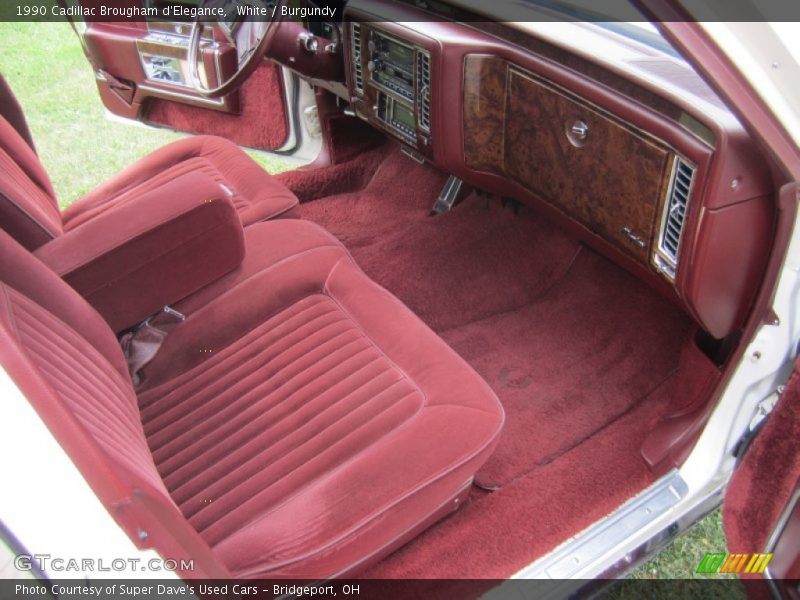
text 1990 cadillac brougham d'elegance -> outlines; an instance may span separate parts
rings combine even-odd
[[[110,116],[196,134],[160,148],[61,210],[19,103],[5,82],[0,93],[0,317],[5,457],[31,452],[31,460],[5,465],[7,482],[34,472],[36,481],[4,487],[3,536],[12,553],[66,553],[167,560],[181,578],[329,580],[359,576],[368,579],[591,579],[621,575],[721,503],[733,560],[700,566],[764,579],[777,595],[798,577],[800,376],[793,372],[800,330],[800,235],[795,227],[800,173],[800,99],[796,25],[778,22],[697,22],[679,1],[635,3],[642,18],[615,19],[578,11],[572,2],[508,2],[516,18],[503,18],[504,2],[359,0],[335,3],[253,2],[277,18],[170,20],[171,11],[231,10],[235,2],[130,0],[114,3],[146,16],[71,20]],[[295,155],[307,164],[279,175],[266,174],[239,146]],[[46,511],[55,494],[66,512]],[[39,563],[39,577],[55,575]]]

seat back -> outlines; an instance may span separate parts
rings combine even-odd
[[[135,541],[139,530],[148,531],[148,543],[171,557],[206,556],[212,566],[202,571],[219,577],[207,546],[187,523],[168,493],[156,468],[143,431],[137,401],[120,346],[108,325],[90,305],[40,261],[4,232],[0,231],[0,362],[31,403],[113,516]]]
[[[126,470],[158,487],[161,483],[152,461],[140,423],[137,402],[119,344],[111,331],[99,315],[42,263],[15,244],[0,242],[0,274],[2,294],[0,298],[0,327],[3,331],[5,345],[13,347],[23,355],[37,379],[51,394],[53,404],[65,409],[96,440],[102,451]]]
[[[0,116],[4,117],[14,128],[29,146],[35,151],[35,146],[22,107],[13,92],[2,73],[0,73]]]
[[[33,250],[63,233],[62,218],[51,182],[44,168],[34,150],[9,121],[0,115],[0,227],[7,232],[29,250]]]

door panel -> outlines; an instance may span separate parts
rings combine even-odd
[[[238,91],[240,110],[237,114],[224,113],[160,98],[149,98],[142,112],[142,119],[146,122],[193,133],[219,135],[243,146],[265,149],[277,149],[284,145],[288,135],[288,128],[281,71],[274,63],[266,62],[257,69]]]
[[[290,132],[281,68],[267,60],[240,89],[220,99],[208,99],[197,93],[189,83],[187,52],[190,26],[184,23],[144,22],[88,23],[82,36],[85,50],[97,74],[98,91],[106,108],[116,115],[192,133],[220,135],[238,144],[266,150],[285,149]],[[237,69],[236,50],[217,29],[207,28],[201,48],[203,68],[201,74],[209,86],[215,86],[220,79],[226,79]]]
[[[746,453],[729,486],[723,506],[723,522],[731,553],[772,553],[764,577],[783,581],[774,584],[782,588],[782,595],[787,598],[798,598],[797,580],[800,576],[798,558],[800,547],[800,503],[798,499],[798,487],[800,483],[800,371],[799,362],[774,410]],[[761,575],[742,573],[742,577],[761,577]]]

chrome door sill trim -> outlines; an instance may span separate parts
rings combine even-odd
[[[673,470],[664,476],[643,492],[625,503],[615,511],[588,528],[547,555],[514,575],[515,578],[556,579],[560,580],[567,579],[591,567],[592,563],[596,563],[600,566],[608,550],[621,544],[635,533],[674,509],[677,504],[687,496],[690,489],[677,470]]]

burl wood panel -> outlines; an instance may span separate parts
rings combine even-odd
[[[631,128],[568,96],[537,79],[511,68],[508,77],[507,111],[504,140],[504,173],[545,200],[559,207],[572,217],[644,262],[649,260],[651,246],[654,242],[656,214],[668,166],[669,151],[640,135]],[[578,147],[569,140],[568,132],[577,120],[588,124],[589,133],[582,145]],[[622,232],[626,227],[646,243],[643,247],[637,246]]]
[[[469,55],[465,58],[464,71],[464,155],[466,164],[476,170],[500,173],[503,169],[506,92],[508,63],[502,59],[489,55]]]

